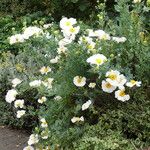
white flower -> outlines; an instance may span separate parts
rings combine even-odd
[[[48,127],[48,125],[45,119],[46,118],[42,118],[40,119],[41,125],[41,127],[44,128]]]
[[[102,89],[104,92],[111,93],[116,89],[116,86],[111,85],[109,82],[103,80],[102,83]]]
[[[87,44],[88,43],[94,42],[92,40],[92,38],[84,36],[79,38],[79,43],[78,41],[79,44],[83,43]]]
[[[46,33],[44,34],[47,39],[51,39],[52,37],[53,36],[49,34],[51,33]]]
[[[63,98],[60,96],[56,96],[55,95],[54,100],[61,100]]]
[[[107,58],[102,54],[96,54],[92,56],[87,59],[87,62],[91,64],[94,64],[98,66],[102,65],[103,63],[107,61]]]
[[[69,36],[75,35],[79,32],[80,28],[79,26],[75,27],[72,26],[70,27],[66,30],[62,30],[64,37],[69,38],[71,37]],[[71,39],[74,40],[75,36],[74,38]]]
[[[124,85],[127,81],[126,77],[122,74],[120,75],[119,76],[117,80],[118,82],[118,86],[119,88],[124,86]]]
[[[57,48],[57,53],[60,54],[64,53],[65,54],[68,49],[66,47],[62,46],[62,47]]]
[[[116,98],[121,101],[124,102],[124,101],[128,101],[130,98],[130,96],[129,95],[125,93],[125,89],[123,89],[125,88],[121,89],[115,92],[115,98]]]
[[[105,80],[108,82],[112,85],[114,86],[118,86],[118,83],[120,72],[116,70],[110,70],[112,71],[108,71],[106,74],[107,79]]]
[[[141,3],[141,0],[133,0],[133,3]]]
[[[29,145],[23,148],[25,149],[22,150],[34,150],[34,147],[33,147]]]
[[[92,100],[88,100],[87,102],[82,105],[82,111],[88,109],[92,102],[90,101]]]
[[[45,24],[44,23],[43,28],[47,29],[51,27],[53,25],[51,24]]]
[[[41,74],[48,74],[46,73],[51,72],[51,69],[48,65],[47,67],[43,66],[40,70]]]
[[[112,40],[118,43],[124,43],[127,39],[124,37],[112,37]]]
[[[57,63],[60,58],[61,57],[57,56],[55,58],[50,60],[50,63],[54,64]]]
[[[141,85],[141,81],[130,80],[130,82],[128,82],[127,81],[126,86],[131,87],[135,86],[140,87]]]
[[[35,80],[31,82],[28,84],[32,87],[39,87],[41,84],[42,83],[41,80]]]
[[[38,99],[38,103],[42,104],[43,103],[47,101],[47,98],[45,97],[41,97],[43,98]]]
[[[39,34],[43,33],[43,30],[35,26],[32,26],[28,27],[25,29],[23,34],[25,39],[30,39],[28,38],[34,35],[38,36]]]
[[[81,76],[75,76],[73,80],[73,82],[76,86],[81,87],[83,87],[86,83],[86,78]]]
[[[17,118],[21,118],[25,113],[27,111],[23,110],[18,110],[17,113]]]
[[[19,108],[17,107],[22,108],[24,107],[24,100],[16,100],[14,103],[15,108]]]
[[[43,85],[49,89],[53,88],[52,87],[52,83],[54,79],[55,78],[49,78],[44,81],[42,81]]]
[[[16,78],[12,80],[12,84],[14,85],[12,85],[15,89],[16,86],[22,82],[20,79]]]
[[[14,35],[9,38],[9,42],[11,45],[15,43],[19,43],[20,41],[20,43],[24,42],[24,38],[22,34],[18,34]]]
[[[103,30],[99,30],[93,31],[94,30],[89,30],[89,37],[97,37],[101,40],[110,40],[110,38],[109,34],[108,34],[104,31]]]
[[[48,139],[48,131],[45,131],[45,130],[41,132],[41,135],[42,139]]]
[[[5,97],[6,102],[10,103],[14,101],[16,98],[17,93],[18,94],[16,90],[14,89],[12,89],[8,91]]]
[[[94,49],[96,44],[95,42],[91,42],[87,44],[87,48],[90,49]]]
[[[69,18],[69,19],[65,17],[61,19],[60,22],[60,28],[65,29],[66,29],[77,23],[76,21],[77,20],[73,18]]]
[[[61,39],[58,43],[59,47],[64,47],[66,45],[70,44],[72,41],[72,39],[71,39],[63,38],[65,39]]]
[[[79,117],[73,117],[71,120],[72,123],[78,122],[82,121],[80,122],[84,122],[84,117],[82,115],[79,119]]]
[[[38,143],[39,142],[38,135],[39,134],[31,134],[28,141],[28,145],[32,145]]]
[[[97,83],[91,83],[87,86],[89,86],[89,88],[95,88],[96,84]]]

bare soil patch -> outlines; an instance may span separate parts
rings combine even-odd
[[[29,139],[29,134],[25,131],[15,129],[7,128],[9,127],[0,126],[0,150],[23,150],[23,148],[27,145],[28,137]]]

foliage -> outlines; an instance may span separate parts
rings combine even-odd
[[[1,0],[0,3],[1,8],[1,12],[11,13],[15,16],[17,17],[29,13],[33,13],[37,11],[42,11],[46,13],[47,14],[51,13],[56,19],[60,19],[64,15],[69,17],[71,14],[71,16],[84,18],[88,17],[93,10],[94,10],[94,6],[97,4],[96,0],[81,0],[83,1],[75,0],[62,0],[64,1],[58,0],[22,0],[24,1],[16,0]]]
[[[10,105],[4,104],[4,98],[7,93],[12,87],[11,79],[19,78],[22,82],[14,88],[18,93],[15,99],[24,99],[25,103],[23,108],[26,112],[18,122],[22,126],[36,127],[33,134],[38,134],[39,142],[35,142],[30,136],[28,143],[30,145],[34,144],[42,149],[48,145],[51,149],[80,150],[88,149],[91,150],[127,150],[142,149],[150,145],[150,138],[149,134],[150,130],[149,115],[150,115],[149,74],[150,69],[149,62],[150,53],[149,52],[149,33],[144,24],[145,17],[144,2],[131,4],[129,0],[119,0],[115,6],[117,13],[115,19],[110,18],[105,9],[105,2],[97,7],[101,10],[97,16],[99,20],[89,27],[80,21],[76,26],[76,20],[71,20],[72,26],[66,27],[69,19],[63,18],[60,23],[61,31],[58,29],[58,25],[54,23],[46,21],[41,22],[41,18],[36,22],[36,26],[43,31],[39,34],[34,34],[29,38],[24,32],[31,23],[32,27],[36,21],[34,19],[28,22],[26,21],[17,28],[22,37],[25,38],[23,42],[15,41],[13,45],[8,45],[8,41],[10,41],[11,37],[10,31],[5,35],[9,37],[7,42],[8,50],[13,46],[16,53],[4,52],[1,54],[0,81],[2,87],[1,92],[2,101],[1,110],[6,110],[5,113],[0,113],[4,119],[2,122],[6,123],[10,122],[5,118],[10,114],[15,117],[19,109],[13,106],[14,102]],[[114,96],[115,91],[107,93],[101,85],[103,81],[108,79],[107,74],[111,70],[117,70],[123,75],[127,83],[132,79],[142,82],[142,86],[138,88],[134,85],[133,87],[126,87],[126,91],[130,96],[130,100],[126,99],[121,100]],[[89,64],[88,58],[96,54],[102,54],[103,60],[96,61],[95,64]],[[45,96],[47,100],[39,104],[39,98]],[[101,29],[98,35],[92,30],[88,28],[97,27],[93,30]],[[51,23],[50,27],[44,28],[44,23]],[[16,124],[16,119],[10,118],[12,124]],[[89,84],[95,82],[97,85],[91,88]],[[85,108],[87,105],[88,100],[92,102]],[[31,84],[36,80],[36,86]],[[48,84],[47,78],[52,79]],[[89,35],[94,33],[94,37]],[[104,56],[108,57],[106,61]],[[63,20],[67,20],[64,24]],[[49,65],[50,69],[44,67],[48,67]],[[75,80],[77,77],[79,80]]]

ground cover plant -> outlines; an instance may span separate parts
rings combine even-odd
[[[18,32],[8,36],[7,42],[18,51],[14,53],[6,52],[2,52],[1,67],[1,83],[4,88],[1,92],[12,112],[11,112],[21,127],[25,126],[34,127],[31,135],[24,150],[31,150],[35,149],[40,150],[48,149],[81,150],[128,150],[143,149],[150,145],[150,101],[149,89],[150,53],[149,49],[150,45],[150,41],[149,32],[144,23],[145,19],[145,14],[148,10],[147,5],[139,0],[135,0],[131,3],[127,0],[118,0],[115,6],[116,16],[112,20],[105,10],[105,3],[100,3],[97,8],[101,10],[97,15],[97,19],[92,25],[88,25],[73,18],[62,17],[59,24],[51,21],[42,24],[40,23],[29,25],[24,25],[23,29],[19,28]]]

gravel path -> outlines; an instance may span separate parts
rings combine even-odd
[[[23,150],[23,148],[28,144],[26,144],[28,140],[29,136],[26,132],[21,130],[11,129],[6,127],[0,126],[0,150]]]

